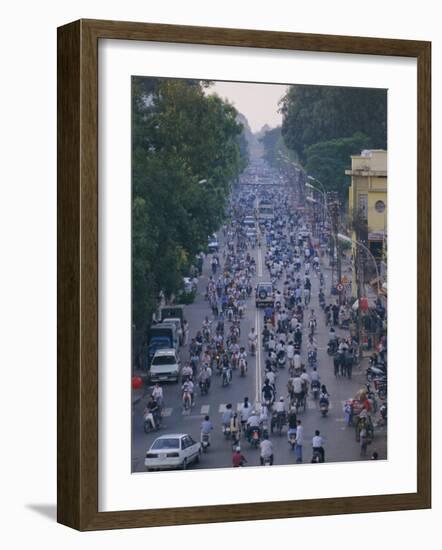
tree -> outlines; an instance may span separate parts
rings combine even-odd
[[[345,175],[345,170],[351,167],[350,155],[360,154],[361,150],[370,148],[372,144],[371,138],[359,132],[350,137],[334,139],[317,143],[308,147],[303,151],[306,159],[305,168],[307,173],[318,179],[325,187],[329,191],[335,191],[339,193],[342,202],[345,202],[347,198],[347,190],[350,183],[349,177]]]
[[[297,152],[302,162],[306,161],[306,148],[316,143],[351,136],[357,132],[361,132],[369,137],[374,148],[387,148],[387,93],[384,89],[293,85],[289,88],[286,94],[282,99],[280,109],[283,116],[282,133],[287,147]]]
[[[222,221],[232,181],[245,166],[247,150],[241,137],[243,128],[237,121],[238,114],[234,107],[217,96],[205,93],[209,83],[202,81],[134,77],[132,91],[132,180],[133,200],[132,204],[133,304],[133,322],[138,328],[148,322],[157,305],[157,299],[161,290],[168,298],[180,291],[183,275],[187,274],[196,254],[207,246],[207,236],[218,229]]]

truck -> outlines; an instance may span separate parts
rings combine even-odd
[[[182,306],[176,305],[171,306],[165,306],[160,308],[160,318],[162,323],[165,319],[172,318],[179,318],[181,322],[181,327],[183,330],[184,311]]]
[[[150,364],[153,357],[158,349],[167,348],[171,348],[178,349],[178,337],[175,324],[168,324],[160,323],[158,324],[151,325],[148,332],[148,351],[147,355],[148,367]]]

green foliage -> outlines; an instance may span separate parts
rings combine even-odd
[[[264,157],[271,166],[275,168],[285,168],[284,163],[296,160],[296,155],[288,149],[282,135],[281,126],[267,130],[258,140],[263,144],[264,150]]]
[[[283,117],[282,134],[288,147],[296,151],[303,163],[306,159],[306,148],[316,143],[354,135],[357,132],[362,132],[371,139],[372,147],[377,148],[387,148],[387,90],[377,89],[342,87],[310,86],[294,85],[290,87],[288,91],[281,101],[281,110]]]
[[[210,83],[198,81],[134,77],[132,83],[132,125],[133,129],[132,162],[133,217],[132,222],[133,288],[133,321],[138,328],[148,321],[157,304],[157,297],[162,290],[167,298],[181,290],[183,276],[187,273],[196,253],[205,248],[208,235],[218,229],[223,220],[225,207],[232,181],[247,164],[247,150],[241,140],[242,126],[236,120],[238,114],[232,105],[204,92]]]
[[[327,190],[336,191],[340,194],[341,201],[345,203],[347,190],[350,183],[350,178],[345,175],[345,170],[351,168],[351,161],[350,156],[360,154],[361,150],[371,148],[373,143],[369,137],[357,131],[352,137],[335,139],[320,142],[306,148],[304,152],[306,160],[305,166],[306,172],[317,179],[325,186]]]

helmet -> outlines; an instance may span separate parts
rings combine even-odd
[[[284,398],[282,395],[280,398],[281,403],[283,400],[284,402]]]
[[[237,453],[238,452],[240,452],[240,448],[238,445],[236,448]]]

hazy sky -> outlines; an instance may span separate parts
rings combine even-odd
[[[283,85],[265,84],[259,83],[255,84],[230,82],[216,82],[209,88],[208,93],[214,91],[223,98],[226,98],[235,105],[236,109],[246,117],[250,125],[253,132],[259,131],[265,123],[274,128],[281,123],[281,116],[278,112],[278,102],[285,93],[287,86]]]

